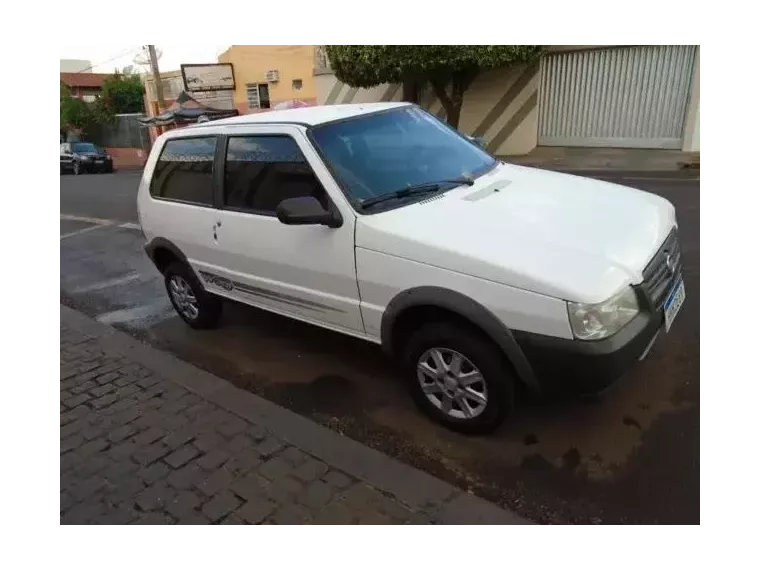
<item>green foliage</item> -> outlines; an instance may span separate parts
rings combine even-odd
[[[111,106],[107,104],[106,100],[102,96],[98,96],[94,102],[88,104],[90,109],[91,117],[91,122],[95,124],[105,124],[114,123],[116,120],[115,114]]]
[[[91,130],[94,125],[112,123],[117,113],[129,113],[142,112],[144,108],[143,99],[144,88],[139,75],[127,75],[115,74],[104,80],[102,88],[103,94],[92,103],[88,103],[81,99],[72,96],[71,89],[64,83],[60,81],[60,129],[64,131],[73,129],[83,131]]]
[[[71,90],[61,81],[60,92],[60,130],[75,129],[85,129],[93,120],[91,108],[86,102],[81,99],[71,96]]]
[[[389,82],[394,83],[410,78],[421,80],[430,80],[434,78],[450,78],[455,72],[478,70],[508,66],[529,61],[539,56],[543,46],[503,45],[360,45],[331,45],[326,47],[330,64],[338,79],[354,87],[366,88]]]
[[[86,133],[98,124],[105,124],[113,122],[115,118],[113,113],[102,97],[98,97],[94,102],[89,103],[80,98],[72,96],[70,88],[61,81],[60,92],[60,129],[64,137],[67,131],[74,130]]]
[[[71,88],[62,81],[59,81],[60,89],[59,94],[60,92],[60,98],[62,99],[65,97],[71,97]]]
[[[143,100],[144,88],[141,80],[138,75],[132,75],[115,74],[105,79],[102,86],[103,111],[108,111],[112,114],[121,113],[138,113],[144,111],[144,104]]]
[[[479,72],[486,69],[504,67],[531,62],[541,55],[544,46],[527,45],[365,45],[329,45],[326,49],[330,64],[339,80],[353,87],[367,88],[386,83],[414,83],[418,85],[430,83],[447,112],[447,117],[452,126],[457,126],[464,93]]]

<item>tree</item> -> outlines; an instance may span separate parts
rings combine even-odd
[[[69,131],[73,130],[82,133],[88,133],[95,125],[108,123],[114,120],[113,112],[105,103],[103,97],[97,97],[94,102],[89,103],[80,98],[72,96],[71,90],[65,83],[60,82],[60,129],[62,138],[66,137]]]
[[[94,102],[88,103],[81,99],[72,96],[71,90],[64,82],[60,82],[60,127],[62,131],[73,129],[84,131],[96,124],[104,124],[112,122],[116,113],[135,113],[142,112],[144,108],[143,98],[144,88],[139,75],[125,75],[117,73],[103,81],[102,88],[102,95],[97,97]]]
[[[62,132],[73,129],[80,130],[86,129],[93,122],[93,116],[91,108],[84,100],[72,96],[70,88],[62,81],[60,84],[60,128]]]
[[[112,113],[138,113],[144,111],[144,103],[143,99],[144,89],[141,79],[138,75],[131,74],[127,75],[123,74],[116,74],[105,79],[102,85],[102,97],[104,106]]]
[[[465,93],[479,73],[486,69],[510,66],[532,62],[541,55],[544,46],[524,45],[439,45],[417,46],[392,45],[346,46],[331,45],[326,47],[331,66],[339,80],[353,87],[369,88],[385,83],[403,83],[403,99],[418,102],[420,90],[429,83],[446,111],[448,123],[457,129]]]

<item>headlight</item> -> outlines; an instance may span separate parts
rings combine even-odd
[[[78,156],[79,160],[83,161],[85,162],[90,160],[90,157],[88,156],[80,156],[82,155]]]
[[[632,287],[628,287],[606,301],[596,304],[588,304],[568,302],[568,313],[572,330],[576,338],[583,340],[596,340],[605,338],[615,333],[632,320],[639,313],[639,306],[635,291]]]

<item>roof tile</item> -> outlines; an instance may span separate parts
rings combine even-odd
[[[70,87],[101,88],[103,81],[111,74],[81,73],[76,73],[60,72],[60,80],[65,83]]]

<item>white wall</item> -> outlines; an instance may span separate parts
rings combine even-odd
[[[692,87],[686,119],[684,127],[684,140],[682,150],[689,152],[699,152],[700,148],[699,135],[699,118],[700,96],[699,84],[700,82],[700,69],[699,65],[700,51],[697,47],[692,78]]]
[[[91,72],[92,63],[88,60],[60,59],[60,72],[63,73],[65,72],[70,73],[87,72]]]

